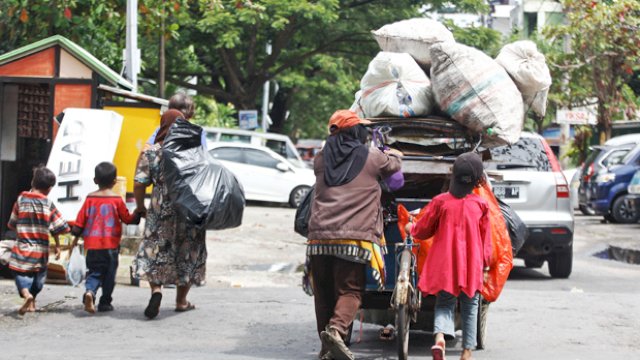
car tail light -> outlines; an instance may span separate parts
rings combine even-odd
[[[552,228],[551,230],[551,234],[556,235],[563,235],[568,233],[568,230],[564,228]]]
[[[593,176],[595,172],[595,168],[593,163],[591,163],[587,170],[587,172],[584,177],[584,181],[588,183]]]
[[[547,156],[551,165],[552,169],[555,174],[556,186],[556,198],[569,198],[570,194],[569,186],[567,181],[562,172],[558,161],[553,152],[547,143],[543,138],[542,141]]]

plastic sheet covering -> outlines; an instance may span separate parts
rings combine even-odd
[[[201,136],[202,128],[179,118],[171,127],[169,133],[162,146],[162,164],[167,186],[171,189],[169,196],[179,215],[199,228],[205,228],[211,230],[218,230],[236,227],[241,224],[245,202],[243,188],[232,173],[210,155],[201,145]]]
[[[505,221],[507,225],[508,230],[511,241],[512,249],[513,256],[515,256],[522,247],[525,241],[528,236],[528,230],[525,224],[522,220],[512,208],[507,204],[501,200],[497,199],[499,205]]]
[[[511,240],[508,233],[507,227],[497,200],[486,183],[483,187],[474,189],[474,193],[487,200],[489,206],[491,227],[492,245],[492,251],[491,262],[488,282],[484,284],[481,294],[486,301],[493,302],[497,300],[506,282],[513,265],[513,258]],[[433,238],[427,239],[414,239],[414,241],[420,244],[419,248],[414,250],[417,256],[418,269],[422,269],[427,257],[428,252],[433,242]],[[409,220],[409,213],[404,206],[398,205],[398,224],[401,235],[405,238],[406,234],[404,229]],[[421,218],[425,211],[426,206],[414,218],[414,222]]]
[[[294,229],[295,232],[305,237],[309,236],[308,235],[308,230],[310,215],[311,211],[312,201],[315,195],[315,184],[307,193],[302,200],[299,205],[297,209],[295,214]]]

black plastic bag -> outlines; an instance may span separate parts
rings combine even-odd
[[[496,197],[501,211],[506,222],[512,245],[513,256],[515,256],[522,247],[529,234],[528,230],[525,224],[513,209],[499,198]]]
[[[307,193],[302,200],[299,205],[297,209],[295,214],[294,229],[295,232],[305,237],[309,236],[308,235],[308,229],[312,203],[315,193],[315,184]]]
[[[241,224],[245,202],[243,188],[232,173],[210,155],[201,145],[201,136],[202,128],[182,119],[177,119],[170,129],[162,147],[162,167],[166,184],[170,190],[169,197],[179,215],[200,229],[218,230],[236,227]]]

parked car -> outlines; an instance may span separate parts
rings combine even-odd
[[[584,215],[595,215],[596,211],[589,206],[590,199],[590,195],[588,190],[592,181],[595,180],[595,176],[604,168],[620,163],[625,156],[632,150],[635,144],[625,143],[621,145],[611,145],[593,146],[591,153],[583,165],[580,180],[580,184],[578,190],[578,196],[579,208]],[[614,137],[612,140],[618,139]],[[612,143],[617,144],[617,142]]]
[[[589,206],[599,215],[603,215],[607,220],[617,223],[636,223],[640,218],[640,213],[634,208],[630,208],[625,201],[625,195],[627,195],[629,185],[636,171],[640,169],[640,145],[636,145],[632,150],[626,152],[624,157],[619,160],[610,162],[596,174],[595,180],[590,183],[588,190]]]
[[[635,209],[636,212],[640,212],[640,170],[637,170],[630,182],[629,186],[627,187],[628,195],[625,196],[625,200],[627,204],[627,207],[631,209]]]
[[[291,163],[281,156],[268,148],[244,143],[212,143],[209,152],[235,175],[244,188],[246,200],[251,200],[287,203],[293,207],[297,207],[304,196],[315,182],[315,176],[313,170],[306,168],[295,167]]]
[[[579,204],[578,191],[580,182],[579,180],[580,178],[581,168],[574,168],[570,169],[562,170],[566,180],[569,181],[570,196],[571,204],[571,208],[575,210],[579,208]]]
[[[492,183],[494,194],[512,207],[524,222],[529,230],[529,236],[516,257],[524,259],[526,267],[539,268],[547,261],[550,275],[556,278],[566,278],[570,276],[572,269],[574,222],[573,210],[571,206],[569,187],[556,158],[546,141],[538,134],[523,132],[521,138],[515,144],[491,149],[491,159],[486,161],[488,174]]]
[[[296,167],[307,168],[308,166],[302,159],[293,143],[289,137],[283,134],[269,133],[238,129],[221,128],[211,127],[205,127],[207,141],[208,141],[208,148],[212,147],[214,143],[221,142],[235,142],[251,144],[259,146],[263,146],[268,148],[285,158]]]

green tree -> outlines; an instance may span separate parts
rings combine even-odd
[[[640,22],[640,2],[635,0],[602,1],[588,0],[565,0],[563,4],[566,10],[566,24],[549,27],[544,31],[547,37],[555,47],[562,47],[566,40],[572,49],[568,52],[556,52],[551,59],[552,64],[566,76],[566,81],[559,81],[563,91],[554,91],[554,101],[568,107],[580,106],[596,102],[598,110],[598,127],[601,134],[600,141],[603,142],[611,136],[612,122],[616,116],[622,117],[627,112],[635,110],[635,96],[627,84],[638,67],[640,52],[639,26]]]

